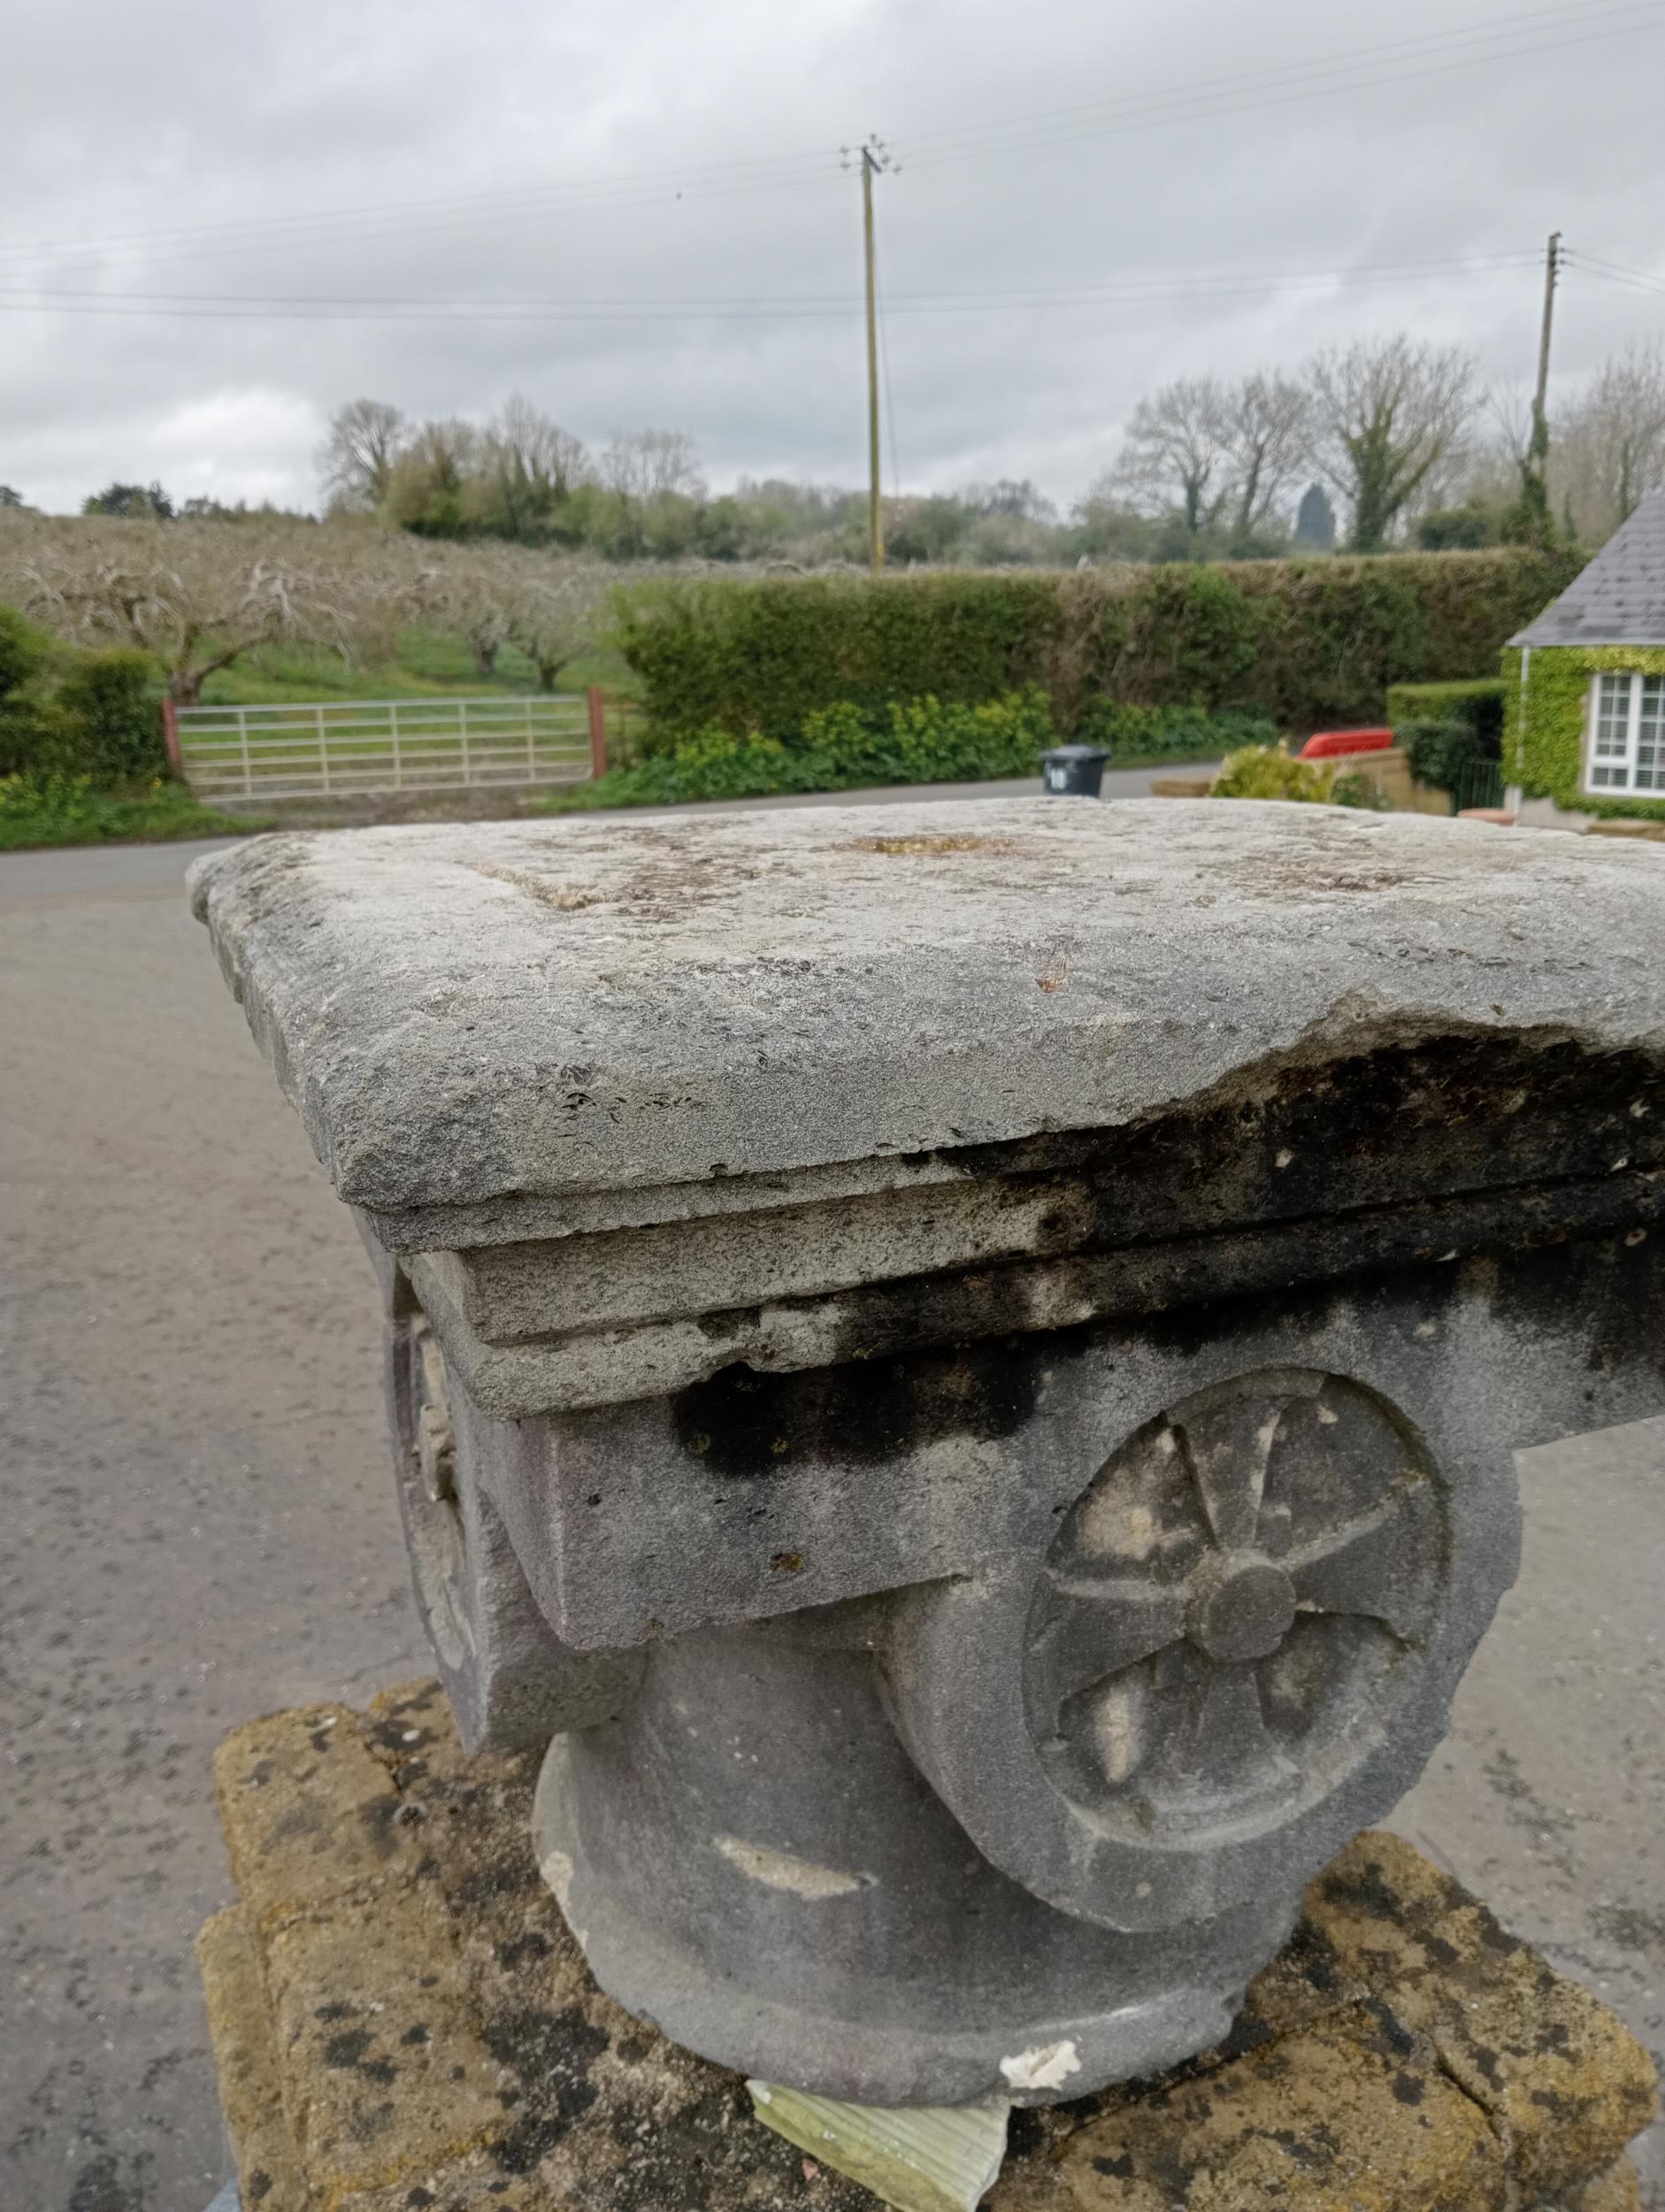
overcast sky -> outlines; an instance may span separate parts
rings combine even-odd
[[[1026,475],[1066,503],[1113,455],[1118,426],[1141,392],[1174,375],[1293,363],[1315,346],[1396,326],[1475,349],[1489,378],[1528,379],[1536,352],[1544,236],[1558,227],[1576,250],[1662,279],[1659,108],[1665,7],[1642,0],[1501,11],[1493,0],[1410,0],[1339,9],[1318,0],[1187,0],[1142,7],[1055,0],[610,0],[606,7],[501,0],[67,0],[9,13],[0,77],[0,480],[60,511],[109,479],[160,480],[175,494],[315,503],[314,447],[334,404],[365,394],[418,414],[484,415],[518,388],[589,442],[638,425],[689,430],[713,484],[772,472],[856,484],[865,469],[858,188],[837,149],[879,132],[902,165],[877,185],[896,472],[903,491]],[[1665,327],[1665,294],[1573,267],[1558,306],[1558,381]],[[344,302],[359,313],[205,314],[228,295],[255,306]],[[1498,257],[1506,265],[1343,281],[1329,273]],[[1258,280],[1320,273],[1300,289]],[[465,302],[513,311],[464,320]]]

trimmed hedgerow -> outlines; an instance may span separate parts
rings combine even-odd
[[[1499,759],[1506,705],[1506,687],[1500,677],[1454,681],[1391,685],[1385,695],[1385,720],[1396,729],[1420,724],[1460,724],[1471,731],[1478,743],[1475,757]]]
[[[1034,685],[1047,693],[1055,730],[1074,735],[1103,703],[1248,709],[1292,731],[1380,716],[1389,684],[1466,679],[1569,582],[1577,563],[1569,555],[1514,548],[1476,552],[1047,572],[703,580],[640,588],[623,595],[617,634],[648,716],[647,752],[663,751],[712,726],[792,743],[811,714],[839,703],[880,713],[894,700],[930,694],[945,704],[973,704]]]
[[[1520,785],[1529,797],[1550,797],[1561,808],[1604,818],[1636,817],[1665,820],[1665,801],[1612,793],[1590,793],[1582,788],[1586,707],[1592,677],[1605,672],[1665,675],[1665,648],[1634,646],[1575,647],[1556,645],[1533,648],[1523,696],[1520,648],[1509,649],[1503,656],[1507,707],[1501,757],[1506,781]]]
[[[1032,688],[976,705],[948,703],[928,696],[894,703],[882,712],[867,713],[848,702],[809,715],[792,744],[756,732],[737,733],[714,724],[590,783],[572,787],[550,803],[557,809],[655,804],[812,791],[837,791],[886,785],[971,780],[1038,773],[1040,756],[1053,737],[1045,694]]]

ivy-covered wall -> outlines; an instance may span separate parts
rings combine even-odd
[[[1604,672],[1665,675],[1665,647],[1533,647],[1523,693],[1520,648],[1507,649],[1501,657],[1506,688],[1503,765],[1506,782],[1521,784],[1528,797],[1550,797],[1561,808],[1601,817],[1638,817],[1665,819],[1665,799],[1585,792],[1581,786],[1589,685],[1592,677]]]

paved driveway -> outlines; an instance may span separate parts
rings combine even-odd
[[[226,2170],[189,1944],[196,1926],[228,1895],[209,1785],[209,1755],[223,1731],[253,1714],[317,1697],[366,1698],[379,1685],[423,1666],[384,1464],[375,1299],[357,1240],[249,1039],[178,889],[189,848],[0,856],[0,1662],[6,1778],[0,1818],[0,2206],[20,2212],[203,2212]],[[1527,1571],[1463,1689],[1457,1731],[1399,1817],[1408,1832],[1665,2047],[1665,1426],[1653,1424],[1529,1456]]]

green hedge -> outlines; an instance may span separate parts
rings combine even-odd
[[[1462,724],[1471,731],[1479,744],[1476,757],[1500,758],[1506,706],[1506,687],[1501,677],[1454,681],[1392,685],[1385,696],[1385,719],[1395,727],[1422,724]]]
[[[1201,707],[1146,707],[1097,699],[1084,710],[1075,733],[1081,741],[1102,747],[1112,755],[1112,764],[1143,764],[1173,761],[1212,761],[1242,748],[1276,745],[1280,733],[1270,718],[1248,710],[1226,708],[1214,712]]]
[[[973,706],[941,703],[929,696],[894,703],[881,713],[869,714],[848,702],[812,714],[790,745],[774,737],[710,726],[635,764],[572,789],[555,803],[560,809],[653,804],[800,792],[849,790],[886,785],[971,780],[1038,774],[1040,756],[1053,737],[1045,694],[1033,687]]]
[[[148,655],[127,648],[89,653],[54,641],[26,623],[9,608],[0,607],[0,776],[84,777],[98,788],[115,789],[169,776],[155,666]]]
[[[972,704],[1035,685],[1047,692],[1055,729],[1073,735],[1102,703],[1247,709],[1298,734],[1325,724],[1379,718],[1390,684],[1467,678],[1569,582],[1578,564],[1569,554],[1506,550],[994,575],[975,573],[696,581],[642,587],[621,595],[617,635],[649,722],[644,750],[663,752],[710,726],[792,742],[814,712],[838,703],[879,713],[894,700],[930,694],[945,703]]]

